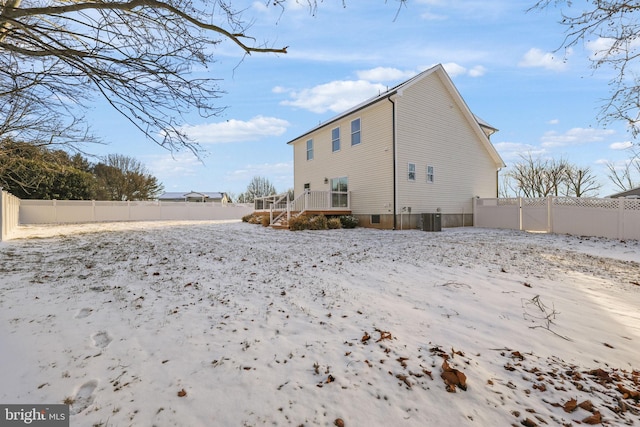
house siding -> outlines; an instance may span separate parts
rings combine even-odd
[[[330,191],[330,179],[346,176],[351,194],[351,206],[353,214],[393,214],[393,190],[392,103],[385,100],[366,109],[344,117],[337,121],[292,142],[294,150],[294,170],[295,182],[294,191],[296,196],[303,193],[305,183],[309,183],[311,190]],[[351,120],[361,118],[361,144],[351,146]],[[340,126],[341,147],[339,151],[333,153],[331,130]],[[314,143],[314,159],[306,161],[306,141],[312,137]],[[325,177],[329,182],[325,184]]]
[[[441,211],[443,215],[472,213],[472,197],[495,197],[497,189],[496,172],[498,167],[489,154],[481,139],[486,137],[479,128],[465,116],[466,106],[451,94],[437,73],[432,73],[414,84],[396,98],[397,112],[397,152],[398,212],[404,207],[410,207],[413,214]],[[407,163],[416,163],[416,180],[411,182],[407,178]],[[434,183],[427,183],[427,166],[434,166]]]
[[[296,195],[301,195],[307,182],[312,190],[330,191],[330,179],[344,176],[348,177],[352,213],[360,218],[360,225],[383,228],[413,228],[421,226],[421,213],[441,212],[442,216],[442,227],[473,225],[472,202],[473,197],[495,197],[497,192],[497,172],[503,165],[502,160],[489,141],[489,134],[495,130],[472,114],[440,64],[409,80],[377,98],[365,102],[290,142],[294,149],[294,174]],[[350,123],[357,118],[361,119],[362,143],[356,146],[350,146]],[[340,126],[341,150],[333,153],[331,133],[336,126]],[[311,137],[314,141],[314,160],[306,161],[306,142]],[[409,181],[407,175],[409,162],[415,164],[415,180]],[[434,182],[427,182],[427,166],[434,167]],[[379,224],[371,224],[371,215],[378,216]]]

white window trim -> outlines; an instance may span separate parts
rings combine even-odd
[[[341,143],[340,126],[336,127],[331,130],[331,138],[332,152],[337,152],[341,151]],[[333,138],[333,131],[336,130],[337,128],[338,134],[338,138],[336,139]],[[338,150],[334,149],[334,142],[337,141],[338,141]]]
[[[426,175],[426,182],[430,184],[436,183],[435,182],[435,168],[431,165],[427,165],[426,170],[427,174]],[[431,167],[431,173],[430,175],[429,170]]]
[[[407,175],[407,180],[413,182],[417,181],[416,180],[416,164],[412,162],[408,162]],[[411,166],[413,166],[413,172],[411,172]],[[413,173],[413,177],[411,177],[411,173]]]
[[[309,161],[313,160],[314,158],[314,145],[313,138],[309,138],[311,139],[306,140],[305,144],[306,146],[306,160]],[[309,148],[309,142],[311,142],[311,148]],[[310,158],[309,153],[311,153],[311,157]]]
[[[350,121],[350,127],[349,131],[350,131],[351,142],[351,146],[358,146],[362,144],[362,121],[360,117],[357,117]],[[359,121],[360,126],[359,127],[358,133],[360,137],[359,139],[360,141],[356,144],[353,143],[353,136],[355,133],[352,129],[352,125],[354,121]]]

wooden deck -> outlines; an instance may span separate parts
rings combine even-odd
[[[275,195],[256,199],[254,202],[254,215],[264,216],[269,215],[271,224],[273,226],[284,228],[289,218],[296,217],[302,213],[306,215],[340,216],[351,214],[351,196],[350,192],[341,192],[311,191],[307,190],[292,201],[288,194]]]

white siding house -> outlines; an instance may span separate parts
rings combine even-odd
[[[351,213],[359,218],[361,226],[385,228],[416,228],[422,213],[441,213],[443,227],[472,225],[472,198],[477,197],[497,197],[497,173],[505,165],[488,138],[497,130],[473,115],[441,65],[436,65],[405,82],[333,118],[289,142],[294,148],[294,191],[296,196],[306,191],[349,191]]]

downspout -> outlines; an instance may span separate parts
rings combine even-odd
[[[391,95],[387,98],[392,104],[392,149],[393,163],[392,167],[393,171],[393,230],[397,230],[397,190],[396,151],[396,106],[395,102],[391,99]]]

